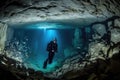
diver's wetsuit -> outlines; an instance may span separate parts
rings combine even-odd
[[[46,68],[47,67],[47,63],[48,61],[50,65],[51,64],[54,56],[55,54],[56,51],[57,53],[57,43],[54,43],[54,41],[50,41],[52,42],[48,43],[46,51],[47,50],[49,53],[48,58],[46,59],[44,63],[43,68]]]

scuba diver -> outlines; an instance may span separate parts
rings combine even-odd
[[[57,41],[57,39],[55,38],[54,40],[49,42],[47,46],[47,49],[45,49],[49,52],[48,57],[44,62],[43,67],[44,68],[48,67],[47,66],[47,63],[51,64],[54,56],[55,55],[55,51],[56,53],[58,48]]]

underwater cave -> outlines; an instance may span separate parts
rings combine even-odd
[[[80,25],[72,24],[65,23],[67,24],[61,23],[43,22],[38,22],[36,23],[31,23],[19,25],[12,25],[8,26],[7,39],[7,40],[6,44],[5,49],[9,51],[10,50],[11,50],[11,54],[9,54],[9,56],[13,56],[13,59],[20,61],[25,65],[30,68],[32,68],[35,70],[39,70],[43,72],[50,72],[56,70],[56,68],[62,66],[62,63],[66,58],[71,57],[74,55],[81,54],[81,59],[84,58],[86,53],[82,53],[83,51],[85,52],[85,48],[87,53],[87,51],[88,45],[87,45],[89,41],[87,40],[90,39],[91,34],[90,34],[91,32],[89,27],[85,28],[81,27],[82,28],[77,27]],[[48,56],[48,51],[46,50],[47,46],[48,43],[54,39],[55,37],[57,40],[58,48],[58,52],[56,53],[55,54],[53,61],[53,63],[48,65],[47,69],[43,69],[43,64],[46,59]]]
[[[0,3],[0,79],[3,80],[120,80],[120,22],[120,4],[119,0],[18,0],[1,0]]]

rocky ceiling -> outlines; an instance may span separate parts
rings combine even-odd
[[[119,0],[18,0],[1,0],[0,3],[0,20],[9,24],[14,24],[30,22],[43,21],[59,20],[65,22],[63,21],[68,21],[68,22],[72,20],[72,21],[76,21],[77,23],[84,22],[82,21],[89,23],[87,24],[97,21],[105,20],[107,18],[114,16],[119,16],[120,14],[120,4]],[[91,20],[92,19],[94,20]]]

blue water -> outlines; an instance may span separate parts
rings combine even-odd
[[[47,72],[49,68],[49,71],[54,69],[55,66],[58,65],[57,62],[59,60],[65,59],[64,58],[63,50],[67,47],[71,45],[72,45],[72,41],[73,35],[74,30],[71,29],[67,30],[63,29],[65,30],[56,30],[52,29],[46,30],[42,29],[42,30],[41,29],[37,30],[28,30],[30,34],[29,35],[30,42],[28,43],[30,46],[32,51],[33,51],[32,55],[31,53],[28,61],[32,61],[31,60],[34,62],[31,62],[37,64],[38,70],[41,69],[46,71],[47,69]],[[42,69],[43,63],[46,58],[47,58],[48,54],[47,50],[46,52],[46,47],[49,42],[55,38],[57,38],[58,48],[58,54],[57,52],[55,56],[52,64],[48,65],[48,68],[46,69]],[[68,36],[64,35],[67,33]],[[34,34],[31,34],[32,33]]]
[[[28,56],[29,57],[25,57],[24,62],[24,63],[28,65],[27,66],[36,70],[39,70],[45,72],[49,72],[53,71],[58,67],[61,65],[61,61],[64,60],[65,56],[63,52],[64,52],[64,49],[69,48],[67,47],[73,46],[73,41],[75,30],[77,28],[73,28],[76,26],[74,25],[70,25],[56,24],[41,23],[37,24],[30,24],[22,25],[18,27],[14,26],[10,26],[10,30],[11,29],[13,30],[13,34],[10,40],[14,42],[14,40],[18,41],[22,43],[22,42],[26,42],[26,45],[24,45],[30,49],[27,51],[26,52]],[[47,59],[48,55],[48,52],[46,50],[47,45],[50,41],[54,39],[55,38],[57,39],[58,47],[58,53],[56,53],[54,57],[53,62],[52,64],[48,64],[47,68],[45,69],[43,69],[43,62]],[[86,29],[89,33],[89,29],[90,28]]]
[[[26,38],[27,39],[29,40],[26,42],[28,47],[30,48],[30,51],[28,52],[28,56],[25,60],[24,63],[25,63],[29,66],[28,67],[45,72],[50,72],[55,70],[55,67],[59,66],[61,61],[64,60],[64,55],[63,53],[64,49],[72,45],[72,40],[74,36],[74,30],[73,28],[65,29],[52,29],[54,28],[45,29],[31,28],[33,29],[27,28],[15,28],[11,27],[14,31],[11,41],[13,39],[14,42],[14,38],[15,39],[20,42],[24,42]],[[47,59],[48,55],[48,52],[46,50],[47,45],[50,41],[54,39],[55,38],[57,39],[58,47],[58,53],[56,53],[54,57],[53,62],[52,64],[48,64],[47,68],[45,69],[43,69],[43,62]]]

